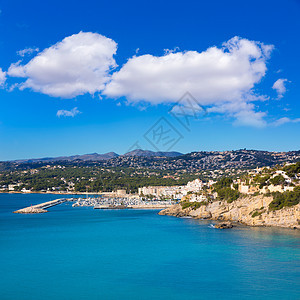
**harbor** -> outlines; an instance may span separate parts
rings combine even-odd
[[[175,204],[176,202],[172,200],[146,200],[139,197],[97,197],[95,198],[78,198],[76,202],[72,205],[73,207],[86,206],[90,206],[96,209],[162,209],[167,208]]]
[[[139,197],[114,197],[102,196],[100,197],[74,198],[63,198],[45,202],[36,205],[32,205],[15,211],[12,213],[25,214],[33,214],[46,213],[48,208],[67,202],[74,202],[71,207],[92,207],[95,209],[164,209],[169,207],[175,204],[177,202],[170,200],[146,200]]]

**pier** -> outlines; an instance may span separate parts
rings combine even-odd
[[[74,199],[63,198],[62,199],[58,199],[50,201],[35,205],[20,209],[21,210],[14,211],[14,213],[27,214],[44,213],[48,211],[46,209],[51,207],[54,206],[58,205],[67,201],[71,201]]]

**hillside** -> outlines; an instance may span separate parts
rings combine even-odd
[[[207,151],[193,152],[186,154],[182,154],[178,152],[155,152],[144,150],[135,150],[121,155],[111,152],[104,154],[99,154],[95,153],[91,154],[59,157],[51,158],[34,159],[0,162],[0,170],[5,170],[17,168],[32,168],[40,167],[47,164],[78,165],[96,165],[109,168],[121,167],[122,168],[137,168],[135,169],[145,168],[157,170],[165,170],[180,171],[189,173],[193,173],[205,170],[243,170],[257,167],[268,166],[272,167],[278,164],[293,163],[300,160],[300,151],[280,152],[272,152],[256,150],[250,150],[240,149],[242,150],[222,151]]]
[[[161,170],[183,170],[187,172],[197,172],[203,170],[234,169],[246,169],[264,166],[274,166],[278,164],[288,163],[292,163],[300,160],[300,151],[282,152],[273,152],[254,150],[237,150],[233,151],[209,151],[193,152],[179,156],[173,157],[160,157],[130,156],[124,155],[102,162],[103,166],[110,167],[119,167],[146,168]]]

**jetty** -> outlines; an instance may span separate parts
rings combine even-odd
[[[58,199],[50,201],[35,205],[23,208],[19,210],[13,212],[13,213],[28,214],[44,213],[47,212],[47,208],[58,205],[67,201],[73,201],[73,199],[63,198],[62,199]]]

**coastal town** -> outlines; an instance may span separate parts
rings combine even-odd
[[[173,153],[162,153],[147,151],[133,151],[119,156],[110,153],[101,155],[97,154],[37,160],[28,160],[8,162],[0,162],[0,192],[14,192],[29,193],[33,192],[70,194],[75,193],[95,193],[112,192],[118,189],[125,189],[128,194],[138,194],[140,188],[151,186],[160,186],[164,187],[177,186],[183,186],[196,179],[201,180],[204,187],[208,187],[223,177],[230,177],[235,180],[254,171],[258,168],[272,168],[297,162],[300,158],[300,151],[282,152],[272,152],[240,149],[233,151],[192,152],[187,154]],[[170,196],[176,199],[185,195],[185,190],[181,188],[173,188],[168,191],[158,190],[158,196],[163,195]],[[154,194],[150,191],[144,190],[142,194]]]
[[[129,193],[124,189],[117,189],[111,192],[104,192],[92,195],[87,192],[85,196],[69,198],[64,198],[17,210],[16,213],[44,213],[46,208],[66,202],[72,202],[72,207],[91,207],[95,209],[155,209],[160,210],[159,214],[181,217],[190,217],[200,219],[209,219],[231,221],[217,224],[218,228],[233,228],[232,221],[254,226],[278,226],[292,228],[300,228],[300,161],[295,164],[286,164],[280,167],[271,168],[267,167],[257,168],[249,170],[241,176],[234,178],[224,177],[217,181],[211,180],[204,182],[198,178],[187,182],[185,185],[169,186],[145,186],[138,188],[138,193]]]
[[[117,177],[132,178],[137,176],[136,170],[129,171],[128,175],[125,170],[103,169],[97,170],[91,169],[87,175],[86,169],[75,166],[72,167],[72,173],[80,172],[85,176],[69,178],[54,176],[56,174],[68,173],[68,167],[60,165],[48,165],[38,168],[23,170],[8,171],[0,173],[0,179],[2,178],[2,185],[0,180],[0,192],[11,192],[30,193],[34,192],[70,194],[93,194],[104,195],[108,197],[129,197],[154,200],[168,200],[179,201],[183,199],[188,199],[192,202],[197,201],[208,201],[217,199],[218,196],[214,185],[222,178],[227,177],[232,179],[230,186],[231,189],[245,195],[262,194],[269,194],[275,192],[280,192],[293,191],[294,187],[299,185],[300,174],[288,171],[295,164],[287,163],[281,166],[275,167],[259,167],[252,169],[244,170],[236,175],[235,169],[229,170],[228,174],[218,170],[203,172],[207,177],[203,179],[203,173],[199,174],[192,174],[185,178],[197,178],[193,180],[186,180],[186,184],[180,184],[180,174],[166,175],[150,170],[142,170],[137,173],[143,176],[138,184],[145,182],[151,182],[151,177],[155,178],[157,182],[164,182],[164,185],[145,185],[136,188],[136,191],[118,187],[115,183],[113,177],[110,178],[111,184],[116,186],[110,191],[96,190],[91,188],[94,183],[107,180],[107,178],[98,179],[97,175],[102,173]],[[48,178],[45,178],[47,188],[43,189],[36,189],[35,186],[42,185],[38,181],[42,181],[42,172],[49,172]],[[83,189],[77,189],[78,185],[81,181],[84,182]],[[26,181],[29,179],[35,183],[30,186]],[[176,183],[171,185],[167,185],[168,182]],[[55,182],[58,183],[55,187]]]
[[[138,194],[127,194],[125,190],[117,190],[113,192],[102,193],[101,195],[94,195],[94,197],[78,198],[72,207],[85,206],[91,206],[95,209],[124,209],[122,208],[149,209],[153,208],[158,209],[162,209],[175,204],[181,200],[185,196],[189,194],[192,195],[191,201],[202,201],[208,198],[201,193],[204,186],[206,186],[201,180],[197,179],[196,180],[189,182],[184,186],[150,186],[139,188]],[[210,186],[213,182],[209,182]]]
[[[262,151],[243,150],[235,151],[213,152],[213,159],[209,160],[206,152],[188,154],[185,158],[177,153],[171,153],[174,157],[157,157],[152,153],[140,151],[141,157],[126,155],[122,157],[114,157],[101,162],[89,161],[31,162],[14,163],[1,165],[0,176],[0,193],[41,193],[48,194],[69,195],[74,207],[88,206],[97,209],[155,209],[164,210],[159,214],[167,214],[190,217],[235,220],[241,223],[252,225],[266,226],[270,225],[296,228],[300,227],[300,164],[297,152],[281,153],[266,153]],[[174,160],[179,165],[177,170],[167,169],[162,170],[157,167],[136,166],[108,167],[109,163],[116,160],[135,161],[141,162],[145,159],[154,164]],[[200,156],[212,166],[193,172],[186,168],[182,168],[183,162],[194,168]],[[226,163],[219,168],[215,168],[213,162],[226,159]],[[255,167],[245,168],[241,166],[250,165],[255,161]],[[38,206],[36,212],[45,212]],[[32,207],[21,211],[32,211]],[[170,155],[165,153],[161,155]]]

